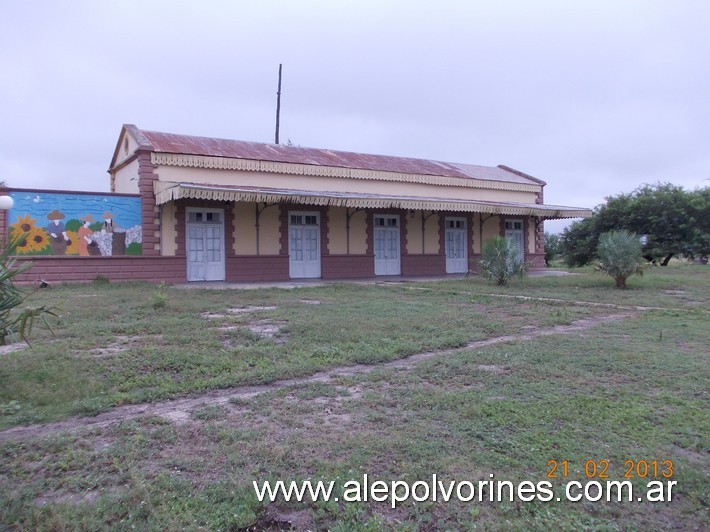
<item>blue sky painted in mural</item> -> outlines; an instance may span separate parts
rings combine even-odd
[[[10,211],[10,224],[16,223],[19,217],[29,214],[31,218],[37,218],[36,226],[43,227],[48,223],[47,214],[56,209],[65,214],[64,222],[73,219],[79,219],[90,213],[97,222],[102,222],[104,213],[109,210],[114,216],[113,221],[118,227],[129,228],[141,224],[141,207],[139,198],[135,197],[100,195],[47,193],[35,192],[10,192],[15,204]]]

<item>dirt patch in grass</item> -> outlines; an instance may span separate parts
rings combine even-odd
[[[249,330],[252,334],[264,339],[268,339],[279,345],[285,344],[289,338],[287,334],[282,334],[282,328],[288,323],[285,321],[276,321],[266,319],[255,321],[243,326],[235,325],[227,325],[216,328],[217,330],[226,333],[237,334],[233,337],[227,337],[222,340],[222,345],[227,349],[233,349],[243,347],[249,343],[249,338],[240,338],[239,331]]]
[[[24,342],[16,343],[5,345],[0,346],[0,356],[3,355],[22,350],[29,346]]]
[[[327,410],[311,415],[301,415],[301,421],[303,426],[309,429],[320,430],[326,427],[330,430],[344,430],[353,424],[353,418],[352,414],[346,412],[336,413],[328,409]]]
[[[412,369],[422,362],[437,357],[443,357],[466,351],[479,349],[503,343],[523,341],[551,335],[575,334],[601,324],[620,321],[637,314],[627,313],[621,314],[603,315],[577,320],[570,324],[538,329],[525,334],[501,336],[473,342],[459,348],[424,352],[386,363],[369,365],[361,364],[338,367],[306,377],[276,381],[270,384],[261,386],[251,386],[211,391],[202,395],[169,401],[146,404],[122,406],[93,417],[74,418],[64,421],[42,425],[20,426],[0,432],[0,442],[22,438],[41,436],[61,431],[71,431],[87,427],[105,427],[120,422],[145,416],[157,416],[180,424],[188,419],[191,411],[211,405],[224,405],[232,401],[246,400],[267,392],[299,385],[319,383],[329,384],[335,379],[339,379],[367,374],[379,369]]]
[[[315,530],[314,523],[309,510],[302,510],[288,509],[277,507],[274,503],[267,508],[264,515],[260,516],[255,524],[247,530],[259,531],[274,530]]]
[[[249,306],[245,307],[240,307],[228,308],[227,312],[231,314],[238,314],[254,312],[261,311],[267,311],[274,310],[278,307],[274,306]]]
[[[680,340],[676,342],[676,345],[680,348],[686,351],[692,351],[692,349],[688,342],[681,340]]]
[[[487,396],[486,400],[491,402],[498,401],[505,401],[509,400],[509,398],[504,396],[498,395]]]
[[[674,309],[662,307],[650,306],[627,305],[575,300],[569,300],[556,298],[503,294],[481,294],[485,297],[509,299],[523,301],[535,301],[556,304],[572,305],[586,307],[590,307],[605,308],[621,310],[641,311],[654,310],[688,310],[686,309]],[[681,295],[678,293],[683,291],[671,291],[676,293],[673,295]],[[664,292],[669,293],[669,291]]]
[[[275,310],[277,306],[253,306],[226,308],[226,313],[210,312],[204,312],[199,315],[204,319],[213,320],[227,318],[231,315],[236,315],[262,311],[268,311]]]
[[[153,341],[159,341],[162,339],[162,335],[158,334],[159,335],[148,335],[144,336],[140,335],[134,335],[130,336],[122,335],[116,335],[113,340],[106,347],[91,349],[87,353],[95,358],[101,358],[110,357],[127,351],[133,346],[149,338]]]
[[[318,305],[322,304],[321,301],[318,300],[302,299],[298,301],[300,302],[300,303],[308,305]]]
[[[205,312],[200,315],[203,319],[214,320],[219,319],[223,319],[227,318],[227,314],[217,313]]]
[[[672,445],[672,455],[682,457],[701,468],[706,473],[710,474],[710,467],[708,463],[708,459],[710,456],[710,452],[707,451],[703,452],[696,451],[677,445]]]
[[[91,490],[81,493],[73,493],[53,491],[46,492],[34,498],[33,503],[37,506],[44,506],[48,504],[67,504],[77,506],[75,505],[87,504],[93,506],[98,498],[101,494],[95,490]]]
[[[117,335],[112,342],[105,347],[92,349],[87,352],[95,358],[101,358],[113,355],[127,351],[129,348],[129,343],[135,341],[135,339],[141,337],[132,337],[120,335]]]
[[[274,321],[266,319],[264,320],[259,320],[251,323],[247,326],[250,331],[264,338],[274,339],[278,343],[285,343],[288,339],[283,336],[277,336],[281,330],[283,326],[285,326],[287,322],[283,321]]]

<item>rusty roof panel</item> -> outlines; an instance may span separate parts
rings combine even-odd
[[[524,184],[540,184],[539,180],[509,171],[504,168],[452,163],[404,157],[367,154],[242,141],[165,133],[161,132],[139,130],[148,141],[154,152],[219,157],[333,167],[410,174],[465,178],[508,182]]]

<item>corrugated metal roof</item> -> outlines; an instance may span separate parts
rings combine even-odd
[[[521,173],[511,171],[505,167],[493,167],[465,164],[448,163],[439,161],[404,157],[377,155],[243,141],[140,130],[136,126],[125,125],[133,133],[141,147],[160,153],[197,155],[309,165],[422,175],[464,178],[536,185],[544,184],[544,182]]]

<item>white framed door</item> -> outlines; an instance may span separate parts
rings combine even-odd
[[[505,220],[504,224],[505,230],[505,237],[511,239],[515,243],[518,250],[520,259],[524,259],[524,245],[523,222],[520,220]]]
[[[289,274],[291,278],[320,278],[321,274],[320,239],[320,215],[316,212],[289,212]]]
[[[225,281],[224,224],[224,211],[220,209],[208,209],[186,208],[186,223],[187,277],[188,281]]]
[[[374,240],[375,262],[375,275],[400,275],[401,271],[400,250],[400,236],[399,215],[374,215]]]
[[[445,220],[445,239],[446,273],[464,273],[468,271],[467,232],[466,218],[459,218],[447,217]]]

